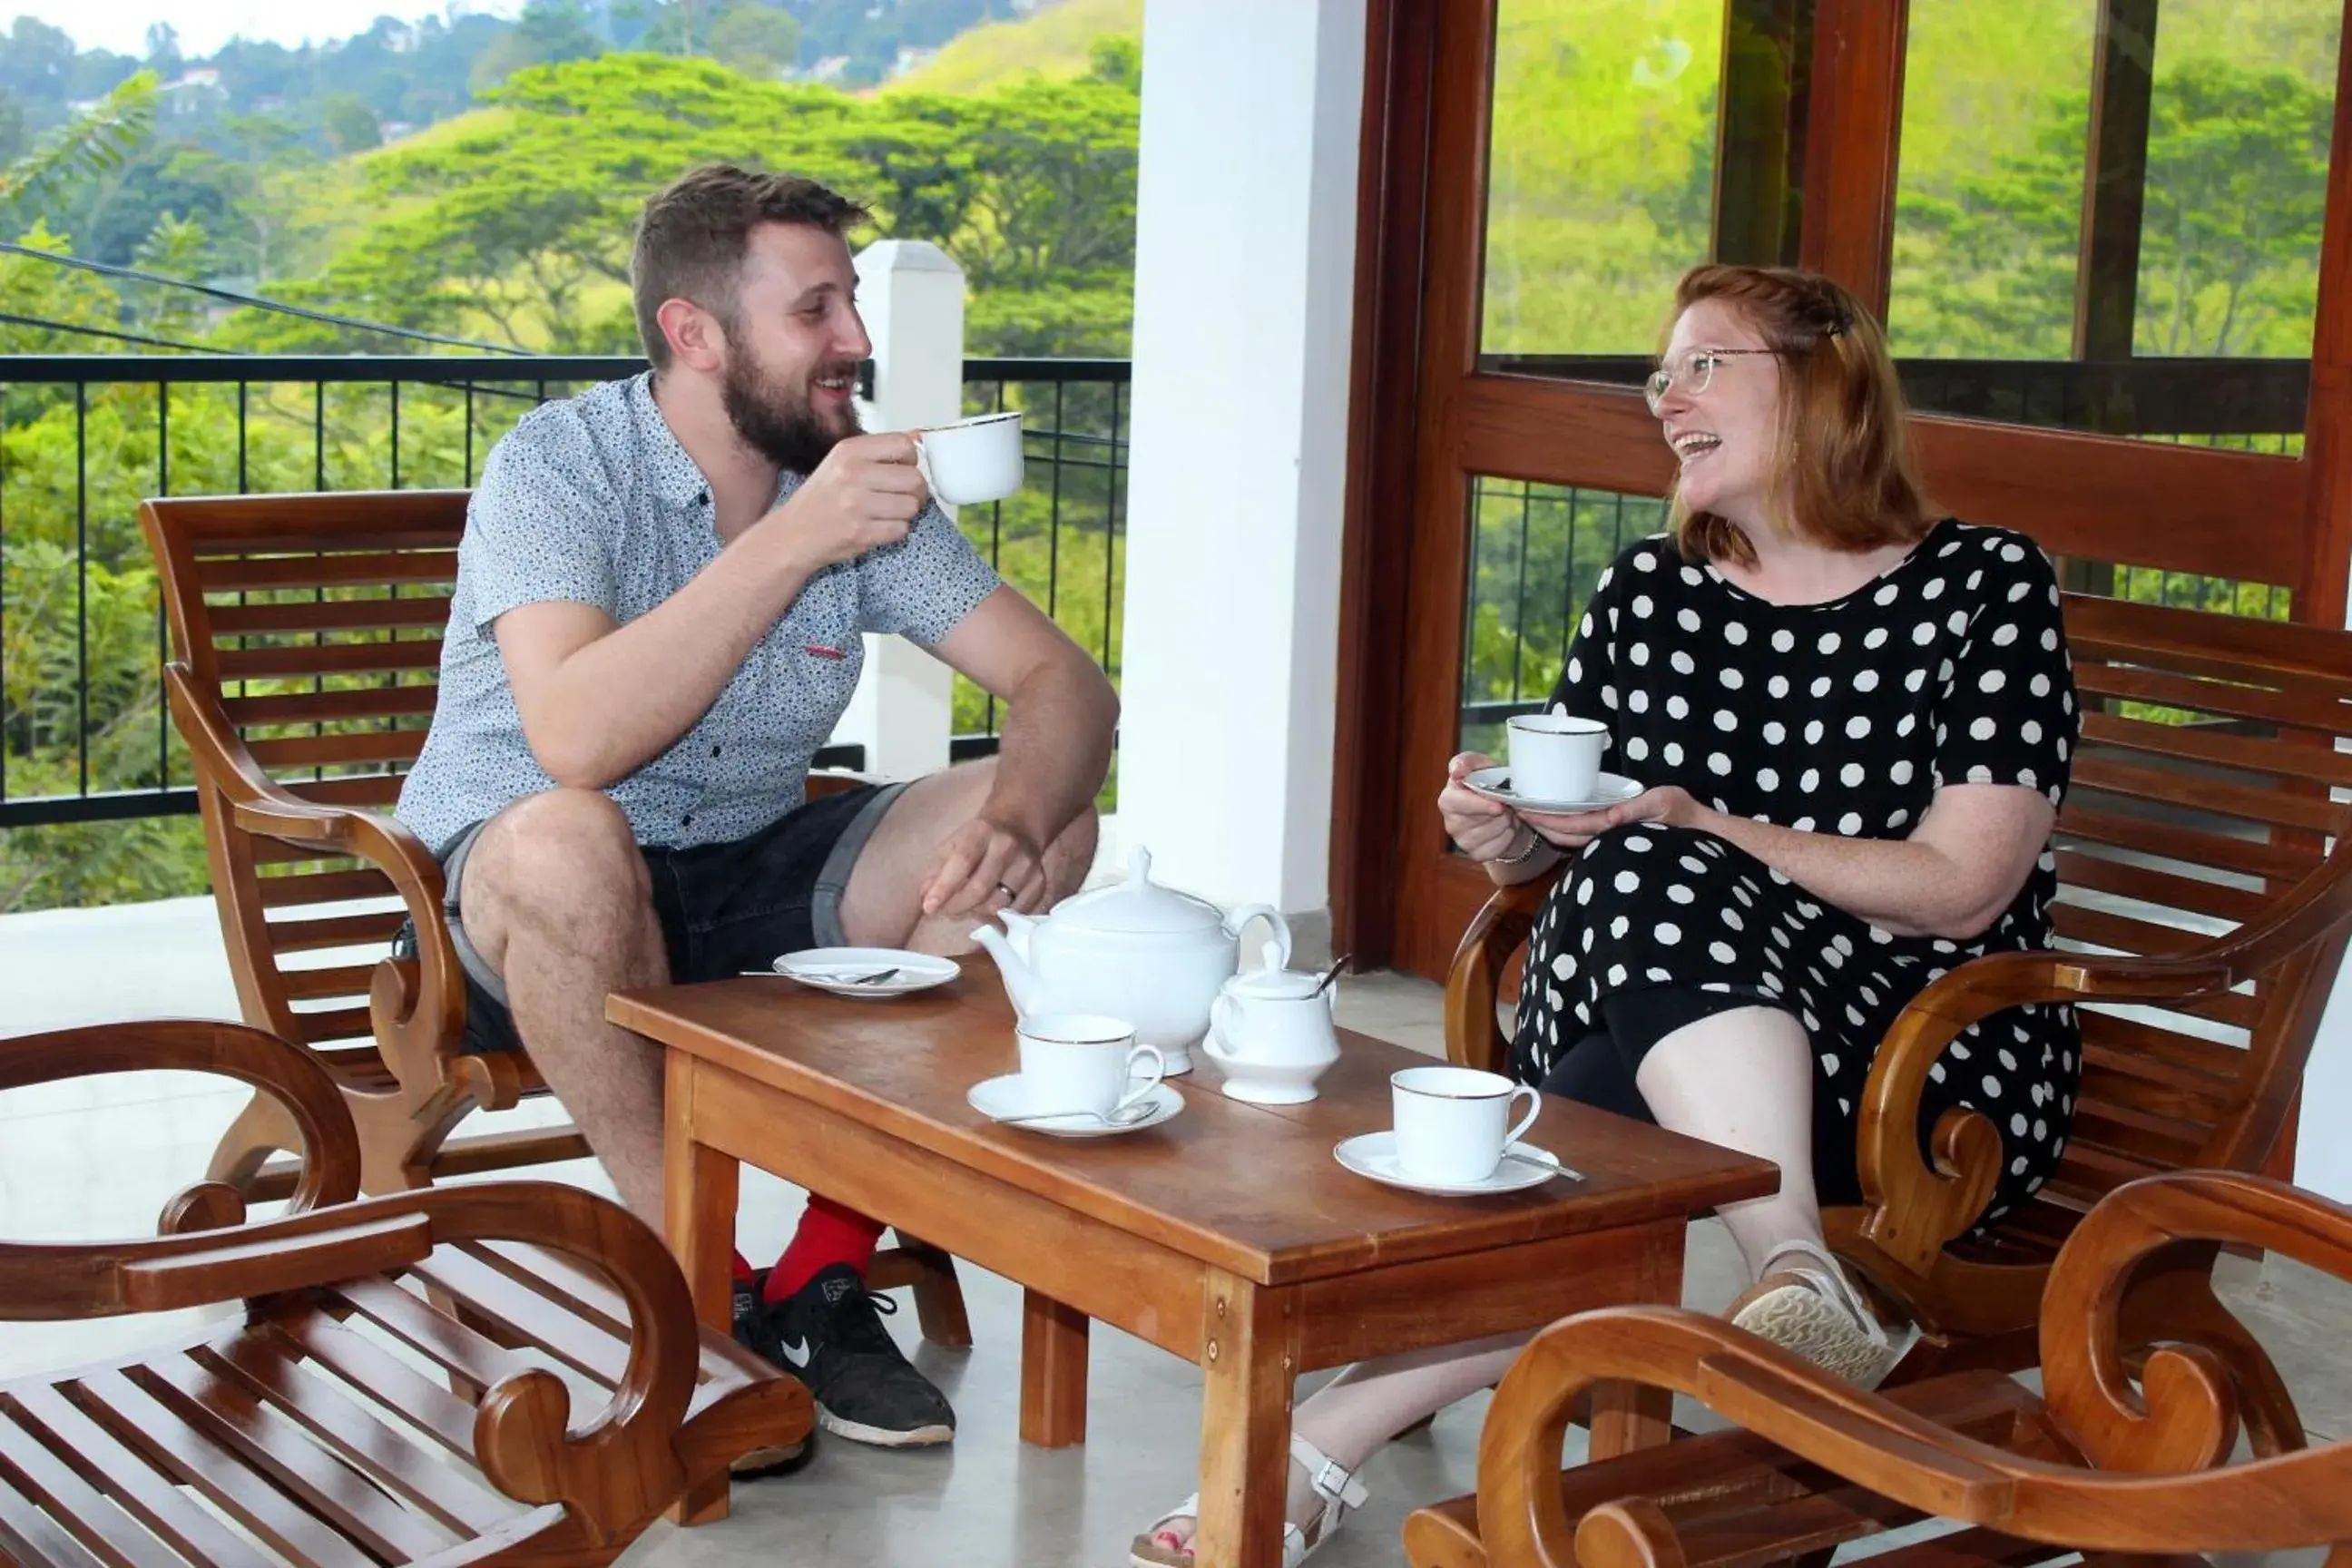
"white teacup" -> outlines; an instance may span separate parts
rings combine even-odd
[[[1577,802],[1591,800],[1597,795],[1600,765],[1609,740],[1609,729],[1598,721],[1556,714],[1514,716],[1507,721],[1508,762],[1512,794],[1532,801]]]
[[[1396,1158],[1406,1175],[1448,1185],[1483,1182],[1496,1172],[1505,1152],[1536,1121],[1541,1110],[1539,1091],[1496,1074],[1465,1068],[1434,1066],[1400,1070],[1391,1079]],[[1519,1095],[1528,1096],[1528,1110],[1515,1125],[1508,1123],[1509,1109]]]
[[[986,415],[915,432],[919,465],[936,499],[955,505],[976,504],[1005,499],[1022,487],[1024,476],[1022,413],[1016,410]]]
[[[1127,1021],[1097,1015],[1055,1014],[1023,1018],[1017,1028],[1021,1078],[1028,1115],[1090,1114],[1108,1120],[1145,1100],[1160,1087],[1166,1071],[1165,1057],[1156,1047],[1136,1044],[1133,1026]]]

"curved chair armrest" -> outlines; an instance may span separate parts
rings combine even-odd
[[[386,875],[393,882],[416,935],[415,965],[386,959],[371,991],[378,1046],[404,1085],[437,1078],[436,1059],[455,1054],[461,1035],[466,991],[464,975],[441,909],[445,885],[440,866],[429,849],[405,826],[388,815],[311,802],[296,796],[268,777],[216,702],[202,690],[186,664],[173,659],[163,668],[168,701],[202,779],[220,792],[233,821],[240,830],[331,854],[356,857]]]
[[[0,1040],[0,1089],[126,1071],[182,1070],[234,1078],[276,1100],[288,1112],[301,1138],[302,1166],[289,1205],[290,1215],[347,1203],[358,1194],[362,1164],[354,1127],[335,1079],[307,1050],[243,1024],[212,1021],[168,1020],[78,1027]],[[179,1195],[165,1211],[163,1229],[176,1231],[242,1224],[245,1205],[233,1187],[205,1182]],[[0,1304],[9,1300],[8,1287],[0,1283]]]
[[[2264,1176],[2226,1171],[2179,1171],[2147,1177],[2120,1186],[2094,1206],[2063,1244],[2046,1283],[2040,1333],[2045,1402],[2088,1457],[2105,1468],[2152,1473],[2202,1468],[2228,1451],[2236,1424],[2221,1387],[2180,1366],[2164,1367],[2161,1353],[2140,1376],[2138,1389],[2120,1361],[2118,1314],[2127,1286],[2152,1255],[2183,1242],[2220,1243],[2279,1254],[2352,1283],[2352,1209]]]
[[[2339,1443],[2214,1469],[2228,1450],[2209,1416],[2230,1406],[2230,1376],[2207,1350],[2164,1347],[2147,1363],[2149,1420],[2173,1435],[2139,1447],[2140,1458],[2168,1468],[2116,1475],[1994,1447],[1930,1421],[1880,1394],[1864,1392],[1719,1320],[1673,1308],[1627,1307],[1588,1312],[1555,1324],[1534,1339],[1499,1386],[1481,1436],[1477,1500],[1479,1536],[1489,1562],[1546,1565],[1675,1562],[1673,1530],[1654,1500],[1633,1497],[1596,1508],[1572,1529],[1560,1488],[1560,1447],[1578,1398],[1596,1381],[1619,1378],[1685,1394],[1798,1458],[1916,1510],[2091,1552],[2269,1552],[2352,1537],[2352,1446]]]
[[[473,1428],[477,1458],[494,1485],[524,1503],[563,1503],[607,1528],[648,1519],[677,1498],[687,1478],[674,1444],[699,1373],[699,1332],[683,1276],[652,1229],[609,1199],[557,1184],[509,1182],[400,1193],[217,1233],[103,1245],[57,1247],[0,1246],[0,1318],[74,1318],[188,1306],[320,1287],[420,1263],[436,1247],[465,1241],[517,1241],[569,1256],[604,1275],[626,1304],[630,1328],[626,1366],[604,1410],[576,1430],[566,1431],[571,1395],[556,1373],[533,1366],[501,1380],[481,1399]]]
[[[2012,1487],[2000,1455],[1842,1381],[1716,1318],[1678,1308],[1639,1306],[1591,1310],[1557,1322],[1533,1339],[1500,1384],[1481,1434],[1477,1485],[1479,1536],[1488,1561],[1569,1568],[1578,1563],[1643,1562],[1646,1552],[1622,1551],[1629,1543],[1589,1538],[1621,1528],[1644,1510],[1600,1509],[1579,1528],[1568,1519],[1559,1480],[1561,1446],[1581,1394],[1601,1380],[1622,1380],[1685,1394],[1764,1437],[1825,1467],[1943,1517],[1985,1522],[2006,1510]],[[1881,1482],[1898,1467],[1906,1484],[1900,1490]]]
[[[1443,1009],[1447,1058],[1456,1064],[1493,1071],[1502,1071],[1510,1047],[1499,1023],[1500,986],[1513,953],[1526,942],[1552,883],[1547,878],[1500,888],[1486,901],[1465,933],[1449,970]]]
[[[2200,952],[2170,959],[2112,958],[2053,952],[1995,953],[1963,964],[1926,987],[1896,1018],[1872,1061],[1859,1111],[1857,1159],[1865,1212],[1861,1233],[1900,1265],[1916,1274],[1927,1274],[1941,1248],[1973,1226],[1991,1196],[2000,1170],[2001,1146],[1997,1128],[1980,1113],[1955,1108],[1941,1117],[1932,1133],[1934,1166],[1923,1156],[1916,1130],[1931,1068],[1950,1043],[1972,1024],[2021,1005],[2087,1002],[2178,1003],[2222,993],[2244,977],[2239,971]]]

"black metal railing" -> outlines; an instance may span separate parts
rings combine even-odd
[[[0,827],[61,831],[192,812],[189,763],[162,704],[158,676],[167,644],[153,564],[136,524],[137,503],[147,496],[470,486],[493,444],[527,409],[586,384],[642,370],[635,356],[325,356],[0,355]],[[1116,674],[1123,561],[1129,366],[1125,361],[976,358],[965,361],[966,411],[1024,409],[1029,483],[1008,500],[965,510],[960,524],[1005,579],[1030,595]],[[959,689],[954,752],[960,758],[993,751],[997,716],[985,693]],[[0,853],[0,910],[15,904],[9,878],[26,874]],[[126,839],[106,853],[137,853]]]

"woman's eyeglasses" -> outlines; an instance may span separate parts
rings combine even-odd
[[[1771,349],[1707,349],[1689,354],[1677,365],[1662,366],[1648,377],[1643,391],[1652,415],[1658,415],[1662,402],[1678,384],[1690,397],[1704,395],[1710,386],[1716,372],[1724,358],[1743,355],[1770,355],[1779,352]]]

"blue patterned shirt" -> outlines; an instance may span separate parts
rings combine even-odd
[[[396,816],[436,850],[517,799],[556,786],[530,748],[492,629],[499,616],[523,605],[558,600],[592,604],[623,625],[651,611],[710,563],[719,552],[708,480],[668,429],[644,374],[535,408],[493,448],[468,508],[430,734],[397,802]],[[936,505],[924,510],[902,542],[828,568],[811,579],[697,721],[674,744],[604,790],[625,812],[640,844],[684,847],[739,839],[767,826],[803,801],[806,769],[844,713],[863,666],[862,633],[895,633],[934,647],[1001,582]],[[782,475],[779,501],[798,487],[802,476]]]

